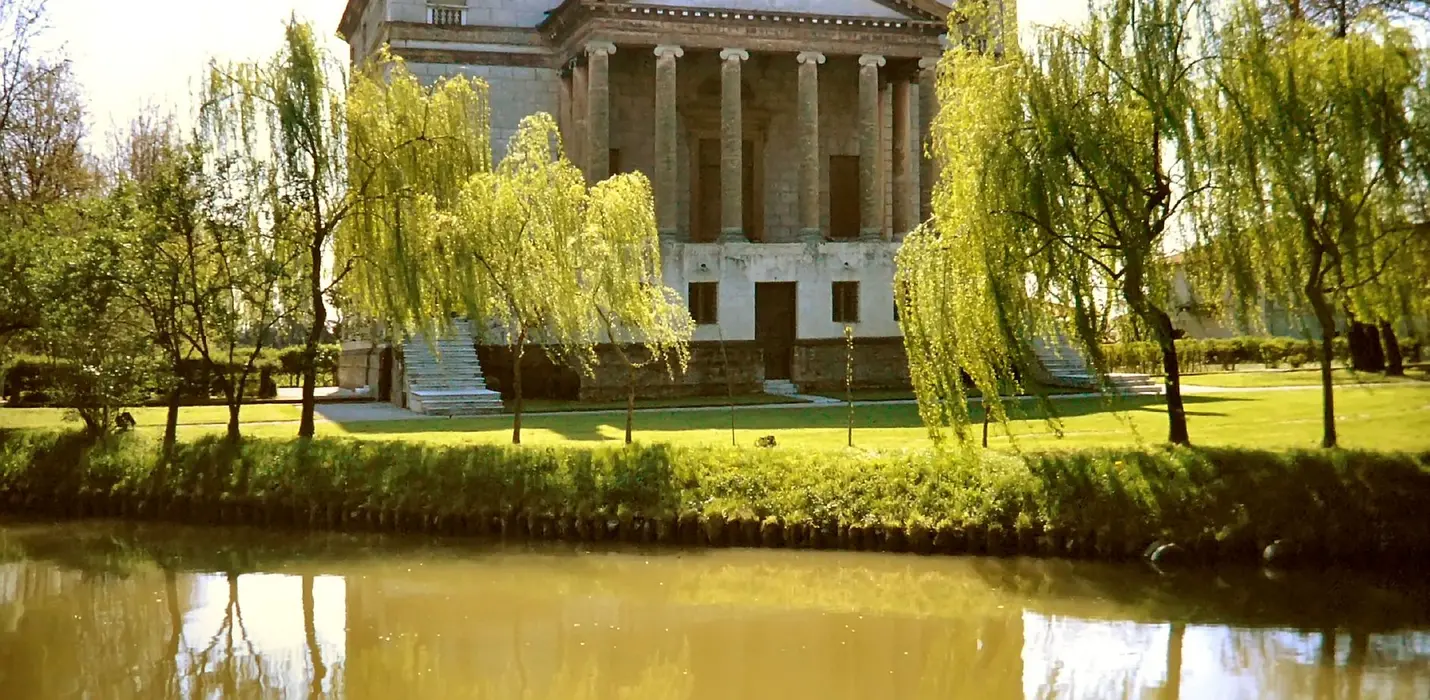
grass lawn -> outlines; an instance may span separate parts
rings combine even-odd
[[[1312,389],[1290,391],[1206,393],[1186,397],[1192,438],[1196,444],[1266,448],[1315,447],[1320,439],[1320,393]],[[990,425],[990,443],[1000,448],[1059,449],[1161,442],[1166,434],[1165,409],[1159,396],[1116,399],[1077,398],[1056,400],[1062,438],[1030,401],[1021,403],[1021,411],[1008,426],[1016,440],[1010,441],[1002,425]],[[1338,426],[1344,447],[1396,450],[1430,450],[1430,382],[1404,381],[1385,384],[1350,385],[1336,391]],[[745,406],[735,412],[735,442],[750,447],[763,435],[774,435],[781,449],[840,449],[846,444],[847,407],[837,405],[784,407]],[[471,418],[446,418],[348,423],[318,422],[320,435],[443,443],[507,443],[510,438],[511,415]],[[727,410],[640,412],[635,418],[636,440],[691,445],[730,445],[731,416]],[[929,439],[913,404],[858,406],[855,413],[855,446],[868,449],[891,450],[927,446]],[[623,440],[624,411],[620,409],[594,414],[530,416],[524,420],[523,441],[528,444],[609,443]],[[287,438],[296,433],[297,405],[253,405],[244,408],[245,435]],[[227,417],[224,407],[190,407],[181,412],[182,437],[223,432]],[[0,428],[59,428],[62,409],[0,409]],[[162,430],[163,408],[135,410],[142,431]]]
[[[599,402],[585,402],[565,400],[533,399],[525,399],[524,408],[526,413],[583,411],[600,410],[626,410],[626,400]],[[730,400],[723,396],[694,396],[688,397],[649,399],[638,399],[636,405],[637,409],[683,407],[716,407],[729,405]],[[734,395],[733,402],[737,406],[803,403],[799,400],[767,394]],[[507,402],[506,407],[509,412],[512,408],[511,403]]]
[[[1312,389],[1280,392],[1188,395],[1191,438],[1198,444],[1267,448],[1314,447],[1320,442],[1320,394]],[[1101,399],[1064,399],[1054,403],[1061,416],[1062,438],[1029,406],[1028,414],[1009,423],[1018,447],[1025,449],[1058,449],[1162,442],[1166,433],[1165,409],[1161,397],[1136,397],[1114,402]],[[1389,450],[1430,450],[1430,384],[1347,387],[1337,392],[1338,426],[1343,447]],[[774,435],[782,449],[837,449],[845,446],[847,407],[839,406],[795,408],[751,407],[735,411],[736,444],[750,446],[762,435]],[[361,438],[445,443],[506,442],[510,439],[511,416],[483,417],[318,425],[320,434]],[[698,445],[730,445],[730,413],[717,411],[637,413],[635,425],[637,441]],[[855,446],[868,449],[891,450],[927,446],[928,438],[913,404],[861,406],[856,409]],[[606,443],[623,440],[624,414],[614,413],[530,417],[524,421],[523,440],[525,444]],[[253,435],[281,437],[293,434],[293,426],[260,425],[246,431]],[[991,445],[1006,448],[1013,446],[1001,426],[990,426]],[[187,433],[222,429],[194,426]]]
[[[75,415],[72,422],[67,421],[68,410],[56,408],[0,408],[0,429],[52,428],[64,425],[80,426],[79,418]],[[300,420],[301,408],[295,404],[252,404],[243,406],[240,416],[243,423],[250,423]],[[211,425],[225,427],[228,421],[228,410],[226,406],[191,406],[181,408],[179,421],[182,426],[202,426]],[[129,410],[140,426],[163,426],[168,410],[163,407],[142,407]]]
[[[1183,375],[1183,383],[1189,385],[1224,387],[1267,387],[1320,385],[1320,369],[1297,369],[1293,370],[1245,371],[1221,372]],[[1405,377],[1388,377],[1382,374],[1354,372],[1347,368],[1333,368],[1333,382],[1338,385],[1412,383],[1419,382],[1430,382],[1430,365],[1407,366]]]

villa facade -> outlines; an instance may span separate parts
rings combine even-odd
[[[493,156],[501,158],[522,117],[541,110],[557,116],[567,154],[594,182],[617,172],[642,171],[653,184],[666,283],[685,295],[697,325],[690,369],[674,383],[654,369],[647,383],[654,393],[724,393],[728,377],[738,391],[757,390],[763,382],[786,380],[809,392],[844,385],[844,327],[854,327],[856,384],[871,387],[907,386],[908,376],[893,296],[894,256],[904,235],[928,216],[935,168],[923,149],[935,113],[934,68],[946,39],[948,6],[934,0],[571,0],[349,0],[340,28],[357,63],[385,44],[416,74],[428,79],[457,74],[483,78],[490,87]],[[620,392],[625,371],[579,378],[579,388],[559,387],[546,392],[592,398]],[[500,386],[511,361],[495,348],[480,351],[489,383]],[[570,384],[553,368],[550,382]]]

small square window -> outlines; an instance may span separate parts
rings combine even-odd
[[[688,286],[689,313],[697,325],[712,325],[718,323],[718,283],[712,282],[691,282]]]
[[[465,25],[465,7],[460,6],[428,4],[428,18],[429,24],[440,25]]]
[[[832,320],[836,323],[859,323],[859,283],[854,281],[832,283]]]

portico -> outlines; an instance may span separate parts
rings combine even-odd
[[[456,73],[484,78],[490,88],[493,158],[500,159],[521,118],[537,110],[556,114],[567,156],[594,182],[615,173],[639,171],[651,179],[665,283],[685,295],[697,325],[689,370],[674,383],[658,370],[640,381],[654,393],[718,393],[757,390],[765,380],[790,380],[805,391],[827,390],[844,384],[844,328],[851,327],[856,338],[855,384],[872,387],[908,386],[908,375],[893,296],[894,258],[903,236],[928,217],[937,169],[925,149],[936,110],[934,72],[945,43],[950,5],[931,0],[352,0],[342,30],[360,57],[386,41],[415,73],[433,78]],[[595,377],[565,378],[555,384],[578,385],[581,397],[622,395],[626,378],[598,370]],[[486,348],[481,361],[492,384],[501,385],[499,348]],[[462,6],[463,13],[418,11],[427,5]]]

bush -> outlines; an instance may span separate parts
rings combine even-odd
[[[39,356],[20,356],[4,375],[4,385],[0,392],[13,406],[51,406],[71,371],[69,362]],[[262,377],[264,372],[285,376],[290,380],[287,386],[300,385],[302,346],[278,349],[266,348],[260,351],[245,387],[245,396],[251,398],[272,398],[263,392]],[[209,372],[203,359],[195,357],[183,360],[180,365],[181,394],[186,401],[205,401],[223,394],[216,372]],[[319,347],[318,359],[319,383],[330,382],[335,385],[341,348],[338,344],[324,344]],[[216,358],[221,372],[238,372],[252,352],[252,348],[238,348],[232,356]],[[158,389],[151,387],[143,392],[158,399]],[[166,371],[169,364],[165,361],[160,364]]]
[[[1235,370],[1241,364],[1261,364],[1269,368],[1298,368],[1319,363],[1319,341],[1299,338],[1244,336],[1224,339],[1183,339],[1175,341],[1182,371],[1189,373],[1217,370]],[[1144,341],[1106,344],[1103,349],[1111,371],[1150,374],[1162,374],[1160,350],[1155,343]],[[1407,361],[1418,361],[1420,347],[1419,340],[1401,340],[1401,347]],[[1348,358],[1348,346],[1345,338],[1337,337],[1333,343],[1333,357],[1344,364]]]
[[[451,447],[345,440],[227,442],[214,438],[181,445],[165,467],[153,438],[126,434],[91,443],[69,433],[0,433],[0,503],[26,498],[64,504],[92,493],[132,500],[187,501],[190,513],[209,514],[220,504],[285,507],[306,513],[367,511],[470,522],[499,515],[506,522],[577,518],[626,523],[637,517],[667,524],[697,520],[714,529],[730,523],[828,530],[853,543],[857,532],[905,533],[957,532],[973,551],[1006,535],[1026,548],[1033,541],[1087,540],[1109,557],[1127,554],[1157,538],[1227,554],[1246,554],[1273,539],[1285,538],[1330,551],[1367,555],[1430,551],[1430,456],[1335,450],[1275,452],[1242,449],[1152,448],[1012,454],[923,450],[897,453],[824,452],[645,445],[626,448]]]

